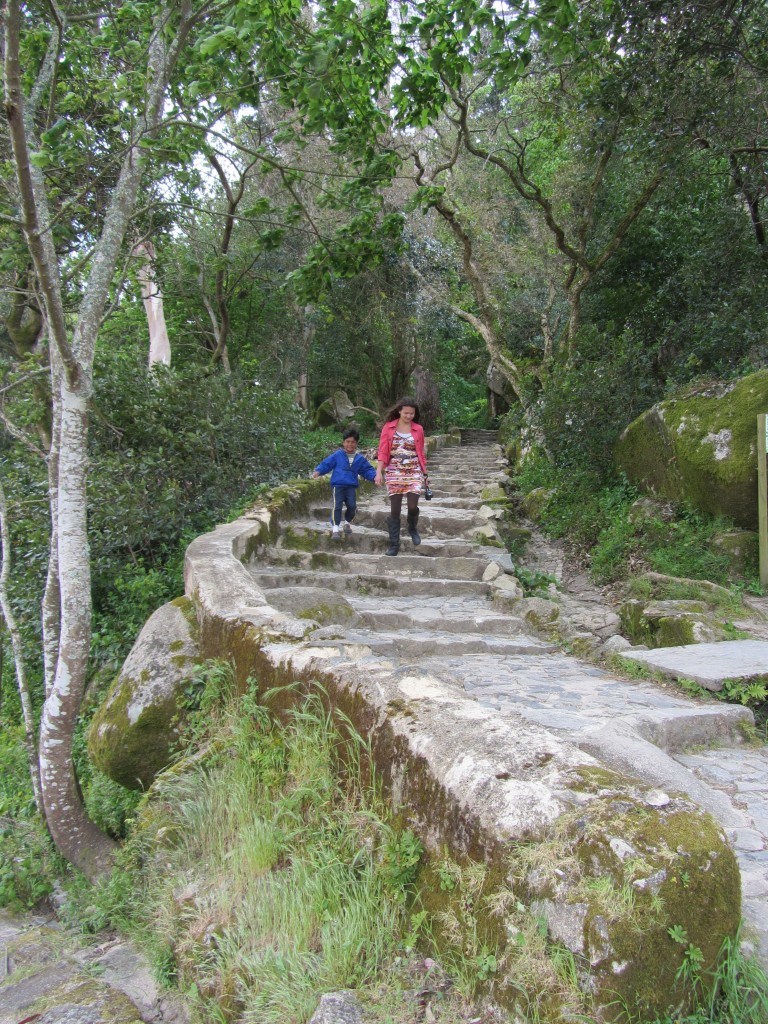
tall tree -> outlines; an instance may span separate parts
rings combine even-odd
[[[31,63],[41,36],[40,9],[16,0],[7,0],[1,13],[4,38],[4,103],[19,198],[19,217],[43,299],[45,329],[49,338],[53,405],[53,428],[49,464],[52,539],[44,616],[48,627],[45,652],[48,689],[40,725],[39,754],[42,797],[48,826],[59,850],[91,878],[109,865],[114,844],[86,816],[72,761],[72,741],[85,683],[90,644],[91,602],[86,510],[88,414],[92,391],[94,355],[100,323],[107,307],[114,275],[137,202],[148,153],[161,123],[169,82],[192,30],[210,5],[160,1],[148,22],[131,4],[120,5],[107,17],[96,18],[72,4],[69,10],[51,2],[52,25],[42,59]],[[86,261],[77,308],[67,307],[61,251],[57,251],[57,224],[45,168],[60,158],[76,132],[71,117],[56,121],[59,65],[64,53],[81,62],[77,71],[88,78],[95,100],[108,106],[123,143],[94,173],[115,181],[96,232],[76,256]],[[115,80],[120,82],[114,102]]]

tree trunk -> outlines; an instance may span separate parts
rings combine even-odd
[[[47,822],[57,849],[91,879],[109,868],[116,845],[87,818],[76,776],[72,756],[74,733],[85,685],[91,633],[90,566],[85,513],[87,473],[88,396],[85,383],[72,387],[64,377],[58,398],[61,410],[57,520],[54,531],[58,540],[58,575],[61,597],[61,625],[58,656],[52,689],[44,705],[40,728],[40,763],[43,800]]]
[[[61,405],[57,398],[52,404],[52,428],[51,443],[48,455],[48,497],[51,522],[48,563],[45,588],[41,608],[42,620],[44,681],[46,699],[52,691],[58,658],[61,616],[61,597],[59,579],[58,543],[56,525],[58,518],[59,451],[61,428]],[[56,346],[50,345],[51,394],[57,396],[61,393],[63,370]]]
[[[309,410],[309,396],[308,375],[306,370],[302,370],[299,374],[298,381],[298,393],[297,398],[299,407],[307,413]]]
[[[314,320],[314,305],[308,304],[300,308],[296,306],[296,313],[301,323],[300,359],[301,363],[298,378],[298,404],[305,412],[309,412],[309,387],[308,368],[309,356],[316,333],[316,324]]]
[[[142,297],[147,318],[149,337],[149,353],[148,364],[150,368],[157,364],[171,366],[171,348],[165,320],[162,294],[156,282],[154,267],[154,248],[149,241],[141,243],[134,247],[134,253],[140,260],[137,276],[141,286]]]

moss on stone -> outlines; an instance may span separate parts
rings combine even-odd
[[[528,492],[522,499],[522,505],[525,513],[531,520],[535,521],[539,520],[545,507],[554,494],[554,490],[543,487],[537,487]]]
[[[65,1019],[85,1019],[97,1024],[143,1024],[137,1008],[123,992],[80,973],[24,1008],[25,1019],[32,1020],[44,1015],[53,1019]],[[73,1016],[82,1011],[82,1018]]]
[[[387,704],[387,712],[396,716],[415,717],[417,716],[411,703],[401,698],[397,698],[389,701]]]
[[[331,554],[323,552],[317,552],[312,554],[310,564],[312,569],[333,569],[337,568],[337,557]]]
[[[345,622],[355,617],[355,613],[346,601],[342,599],[337,602],[326,604],[313,605],[302,610],[297,613],[297,618],[315,621],[322,625],[330,625]]]
[[[630,600],[623,604],[620,610],[621,632],[636,644],[642,643],[652,647],[668,647],[692,644],[708,639],[724,638],[724,631],[719,619],[709,610],[709,606],[703,601],[682,600],[652,601]]]
[[[570,775],[569,788],[589,794],[595,795],[605,790],[615,790],[617,781],[615,772],[597,765],[584,765],[571,770]]]
[[[703,511],[732,518],[737,525],[752,529],[757,527],[757,505],[756,416],[768,407],[768,370],[761,370],[740,380],[665,401],[643,414],[626,429],[616,446],[617,465],[633,483],[653,493],[675,501],[684,501]]]
[[[507,496],[500,484],[495,483],[482,489],[481,494],[481,500],[486,504],[490,504],[499,501],[508,501]]]
[[[97,711],[88,732],[88,749],[91,759],[98,768],[119,784],[131,790],[146,789],[159,771],[167,765],[173,744],[178,734],[178,718],[179,710],[175,694],[162,701],[156,701],[144,708],[135,722],[131,723],[128,718],[128,708],[137,686],[134,680],[123,678],[118,690],[111,692],[108,699]]]
[[[197,613],[197,606],[193,599],[188,596],[182,596],[172,600],[169,603],[181,611],[189,627],[191,639],[196,642],[199,637],[199,623]]]
[[[251,535],[247,539],[242,557],[242,561],[247,564],[256,558],[260,550],[271,543],[273,539],[270,527],[265,523],[260,525],[259,530]]]
[[[656,642],[658,646],[663,647],[680,646],[695,643],[694,628],[693,620],[683,615],[661,617],[655,621]]]
[[[475,535],[475,541],[478,545],[488,547],[505,549],[504,543],[500,540],[494,537],[487,536],[483,534],[479,533]]]
[[[287,526],[282,532],[282,541],[283,547],[296,550],[308,552],[316,551],[321,543],[321,538],[316,532]]]
[[[730,569],[733,574],[742,576],[752,574],[757,574],[759,549],[759,534],[755,531],[740,530],[726,532],[713,536],[709,546],[718,554],[723,555],[727,558]]]

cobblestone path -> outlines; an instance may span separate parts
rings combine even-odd
[[[583,578],[575,592],[547,593],[547,600],[524,597],[516,580],[511,556],[498,543],[493,497],[500,497],[506,468],[499,446],[481,433],[460,447],[439,449],[428,460],[435,499],[420,502],[421,545],[413,546],[404,524],[399,556],[385,557],[388,502],[383,489],[360,496],[358,515],[351,533],[334,542],[330,530],[330,503],[314,507],[307,518],[284,526],[279,540],[251,570],[273,607],[295,613],[301,606],[326,607],[326,623],[312,634],[313,643],[332,643],[335,637],[362,644],[404,671],[423,670],[458,688],[507,719],[524,718],[555,732],[611,766],[663,789],[685,792],[717,817],[734,847],[742,871],[743,911],[752,943],[768,965],[768,748],[744,743],[744,725],[752,719],[747,709],[691,698],[674,685],[624,679],[569,654],[551,639],[553,624],[562,635],[596,649],[619,630],[618,618]],[[563,565],[551,552],[545,568],[561,578]]]

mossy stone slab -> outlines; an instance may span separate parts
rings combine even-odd
[[[703,687],[715,691],[721,690],[725,679],[745,682],[760,677],[768,677],[768,641],[754,640],[736,640],[713,643],[706,643],[659,648],[646,651],[634,651],[622,652],[621,657],[637,661],[675,678],[688,678]]]

